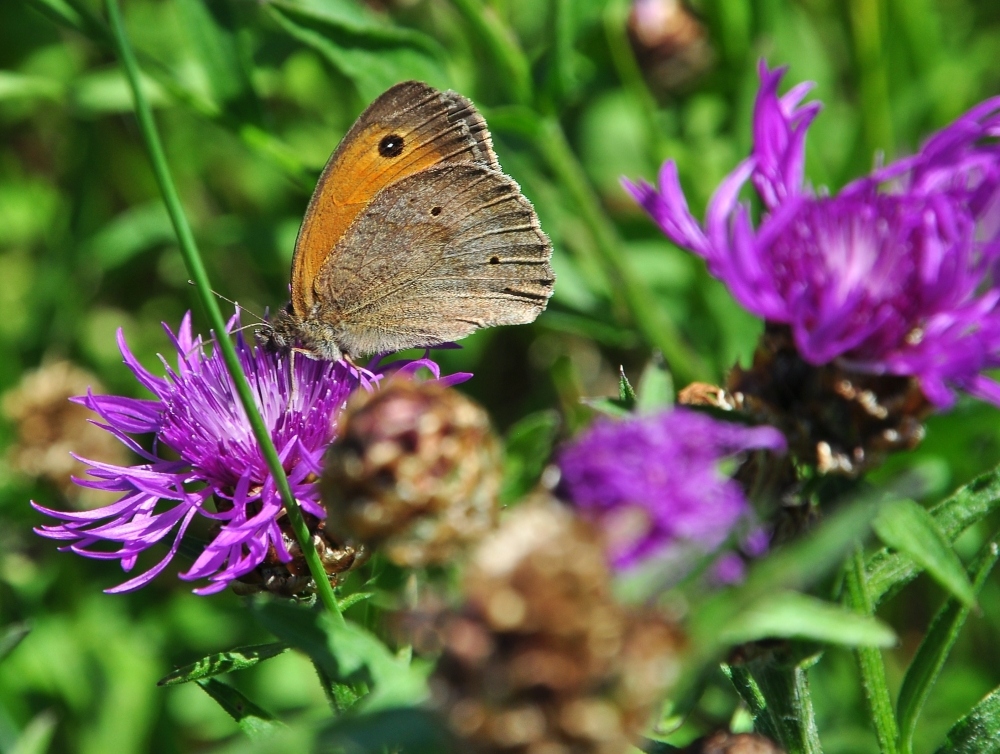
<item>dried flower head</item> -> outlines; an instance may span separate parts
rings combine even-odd
[[[694,742],[682,751],[688,754],[784,754],[784,750],[771,740],[758,734],[744,733],[734,734],[721,731]]]
[[[160,541],[171,542],[165,557],[153,567],[107,592],[129,591],[145,585],[168,565],[193,521],[200,517],[213,525],[199,557],[180,577],[186,580],[209,580],[196,594],[214,593],[268,563],[294,564],[295,558],[281,525],[284,507],[220,354],[214,346],[207,352],[201,337],[193,337],[188,314],[176,335],[166,328],[177,354],[176,370],[165,364],[167,377],[158,377],[138,364],[119,331],[118,342],[125,361],[139,382],[155,396],[151,400],[89,394],[76,400],[99,415],[104,429],[146,461],[133,467],[88,461],[90,480],[77,480],[80,485],[119,493],[118,503],[76,514],[34,506],[62,523],[39,527],[38,534],[68,543],[64,547],[87,557],[119,560],[126,571],[133,570],[139,555]],[[316,530],[327,514],[319,501],[318,478],[323,453],[336,434],[337,417],[349,394],[360,387],[371,389],[379,376],[342,362],[322,362],[252,346],[239,334],[236,343],[239,360],[288,476],[293,494]],[[153,445],[147,449],[130,435],[153,435]],[[408,366],[426,365],[437,373],[432,362],[419,361]],[[232,318],[230,329],[238,327],[238,318]]]
[[[68,500],[86,507],[106,501],[105,493],[81,487],[73,483],[73,476],[85,472],[86,465],[73,456],[72,452],[108,463],[125,464],[129,459],[128,450],[88,420],[95,414],[70,398],[92,390],[99,393],[104,391],[96,376],[67,361],[51,361],[25,374],[18,385],[3,394],[2,407],[4,415],[17,426],[17,439],[8,452],[10,467],[23,474],[48,481]]]
[[[676,548],[693,546],[702,553],[715,549],[732,534],[735,526],[750,512],[741,486],[722,472],[720,463],[731,456],[752,449],[784,450],[785,442],[780,432],[770,427],[751,427],[720,421],[683,407],[655,415],[620,421],[601,420],[559,454],[558,463],[562,473],[561,493],[585,515],[600,522],[614,566],[629,567],[652,557],[669,557]]]
[[[466,742],[466,750],[486,754],[544,752],[623,754],[645,726],[653,708],[676,675],[679,638],[675,630],[653,614],[629,615],[613,601],[603,551],[591,526],[552,499],[543,498],[520,504],[478,548],[466,573],[463,609],[441,615],[434,635],[442,652],[431,686],[452,730]]]
[[[783,327],[802,364],[818,367],[833,363],[840,372],[831,382],[857,384],[860,376],[895,378],[896,387],[861,387],[885,409],[909,401],[910,379],[934,408],[947,408],[958,389],[1000,405],[1000,386],[983,373],[1000,365],[1000,294],[994,274],[1000,248],[1000,97],[982,103],[930,138],[915,155],[876,170],[833,195],[812,192],[804,182],[804,146],[808,127],[819,111],[819,103],[800,104],[811,85],[798,85],[781,97],[777,92],[784,70],[771,71],[762,62],[753,125],[753,153],[726,178],[710,202],[703,228],[690,213],[672,161],[662,166],[659,190],[644,182],[625,186],[674,242],[705,258],[711,273],[722,280],[741,304],[773,326]],[[750,179],[765,210],[755,229],[749,206],[738,201],[739,189]],[[744,392],[758,386],[760,374],[748,385],[736,384]],[[906,434],[905,425],[888,429]]]
[[[651,88],[658,93],[666,93],[683,86],[708,69],[714,58],[705,27],[683,0],[633,0],[627,24],[630,41],[637,60]]]
[[[461,547],[482,537],[495,524],[500,476],[500,452],[485,410],[458,392],[441,384],[393,378],[376,393],[358,393],[350,402],[341,419],[341,433],[327,454],[323,479],[323,501],[329,512],[329,527],[354,541],[380,548],[397,565],[413,567],[445,562]]]

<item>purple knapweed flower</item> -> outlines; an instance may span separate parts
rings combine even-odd
[[[97,423],[146,461],[141,465],[125,467],[83,459],[92,478],[74,480],[83,486],[122,494],[113,505],[82,512],[57,511],[33,504],[38,510],[63,522],[35,529],[40,535],[69,543],[64,548],[91,558],[120,560],[124,571],[131,571],[140,554],[162,540],[170,544],[165,557],[157,565],[107,592],[126,592],[145,585],[169,564],[191,522],[198,516],[215,521],[214,536],[181,579],[209,581],[194,592],[207,595],[224,589],[228,583],[256,569],[272,551],[283,563],[291,560],[278,523],[282,502],[220,353],[214,344],[208,353],[200,336],[193,338],[189,313],[176,334],[164,325],[177,353],[176,370],[163,361],[167,376],[161,378],[144,369],[129,350],[119,329],[118,343],[125,362],[140,383],[156,396],[153,400],[89,394],[74,400],[97,413],[102,421]],[[300,355],[252,346],[238,333],[235,346],[258,407],[282,461],[294,495],[306,513],[324,519],[317,483],[324,451],[335,437],[338,415],[349,395],[358,388],[371,390],[388,369],[413,371],[426,366],[437,378],[438,366],[428,359],[391,364],[374,372],[342,362],[317,361]],[[152,449],[147,451],[132,435],[154,434]],[[229,323],[230,332],[239,328],[238,315]],[[452,375],[450,382],[459,381],[467,375]]]
[[[1000,97],[983,102],[931,137],[915,155],[878,169],[832,196],[811,191],[804,181],[804,147],[807,130],[821,108],[817,102],[799,106],[812,84],[800,84],[781,97],[777,92],[785,69],[771,70],[762,62],[754,115],[752,153],[724,180],[710,201],[703,227],[690,214],[672,160],[661,168],[658,190],[646,182],[624,185],[673,241],[706,259],[710,272],[723,281],[742,306],[767,321],[788,326],[801,358],[816,366],[835,361],[857,372],[915,377],[925,397],[938,408],[950,406],[957,388],[1000,405],[1000,386],[981,373],[1000,366],[1000,281],[994,278],[1000,245]],[[739,191],[749,178],[765,209],[755,228],[748,205],[738,202]]]
[[[655,415],[619,421],[601,420],[558,455],[562,494],[584,515],[598,521],[607,538],[610,558],[615,567],[630,567],[655,556],[668,555],[675,544],[693,545],[705,552],[716,549],[733,533],[735,527],[749,512],[749,505],[738,483],[724,474],[719,464],[740,452],[757,449],[785,451],[785,438],[774,427],[750,427],[721,421],[682,407]]]

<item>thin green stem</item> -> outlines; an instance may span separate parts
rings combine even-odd
[[[858,647],[855,651],[865,695],[880,751],[884,754],[897,754],[899,750],[899,732],[887,683],[884,663],[879,649],[875,647]],[[855,611],[868,615],[874,614],[874,604],[868,590],[864,555],[859,543],[848,564],[846,576],[848,602]]]
[[[881,0],[850,0],[849,13],[856,56],[859,68],[863,120],[865,133],[869,148],[873,150],[883,150],[891,155],[894,149],[887,74],[882,47],[880,18],[882,14]]]
[[[643,116],[643,124],[646,131],[647,148],[651,163],[656,166],[668,156],[657,115],[658,107],[655,99],[647,85],[629,39],[626,26],[629,10],[629,4],[620,0],[608,3],[603,18],[605,34],[612,61],[622,85],[639,107]]]
[[[126,36],[117,0],[107,0],[108,14],[118,53],[133,93],[136,114],[162,196],[176,233],[183,258],[216,336],[216,341],[268,467],[274,479],[291,525],[317,587],[320,598],[331,613],[343,621],[333,590],[315,547],[299,506],[293,495],[286,475],[268,430],[257,408],[250,386],[242,369],[234,347],[226,332],[226,322],[212,292],[207,273],[170,172],[163,148],[150,107],[141,86],[139,66]]]
[[[452,0],[453,5],[481,39],[500,68],[496,77],[507,87],[513,100],[519,104],[527,105],[533,100],[533,87],[530,65],[526,56],[506,26],[488,9],[483,7],[481,0]]]
[[[711,372],[700,357],[684,340],[649,289],[628,265],[622,242],[613,224],[607,217],[580,164],[572,150],[559,123],[553,119],[546,119],[542,124],[537,142],[551,169],[578,206],[583,221],[590,231],[610,280],[612,291],[617,292],[636,325],[650,344],[661,351],[678,383],[709,379]]]

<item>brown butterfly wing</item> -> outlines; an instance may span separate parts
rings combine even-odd
[[[442,92],[420,82],[408,81],[390,88],[368,107],[351,128],[325,166],[307,209],[296,243],[292,265],[292,308],[299,319],[309,317],[315,301],[315,282],[317,274],[353,221],[383,189],[427,168],[446,163],[472,163],[499,170],[485,121],[469,100],[454,92]]]
[[[385,352],[452,341],[484,327],[532,322],[545,307],[556,278],[550,265],[551,243],[541,230],[534,209],[513,180],[498,171],[471,163],[431,168],[384,189],[356,219],[318,275],[319,317],[338,331],[338,346],[348,354]]]

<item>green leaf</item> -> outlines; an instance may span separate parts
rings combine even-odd
[[[619,370],[620,375],[619,382],[619,401],[628,408],[632,408],[636,402],[636,393],[628,379],[624,371],[624,367],[620,365]]]
[[[375,592],[356,592],[349,595],[337,601],[342,614],[344,612],[349,608],[375,596]]]
[[[873,523],[873,528],[884,543],[907,555],[916,563],[926,569],[931,576],[967,606],[975,603],[975,597],[962,563],[930,513],[920,505],[908,500],[903,500],[885,506]]]
[[[428,710],[409,708],[395,708],[342,719],[320,732],[317,741],[318,751],[376,752],[399,751],[409,754],[445,754],[456,750],[454,741],[449,734],[447,727],[439,717]]]
[[[937,750],[936,754],[997,754],[1000,750],[1000,686],[985,697],[964,717],[951,728],[946,736],[945,744]]]
[[[402,658],[396,656],[375,636],[360,626],[349,622],[340,624],[328,614],[276,602],[269,602],[256,607],[256,614],[263,625],[282,640],[305,652],[331,681],[343,683],[359,689],[362,683],[372,689],[358,704],[361,711],[371,711],[416,703],[426,696],[426,674]]]
[[[696,638],[700,647],[692,655],[693,661],[708,661],[727,644],[721,638],[721,633],[738,623],[742,612],[755,606],[776,593],[805,589],[840,565],[858,537],[865,536],[869,523],[878,510],[878,503],[870,498],[863,498],[839,510],[806,536],[794,542],[775,549],[768,557],[753,564],[744,582],[737,587],[712,594],[692,612],[689,635]]]
[[[671,407],[675,399],[675,390],[672,376],[667,369],[662,357],[657,352],[645,368],[638,383],[636,407],[638,413],[643,414],[653,413]]]
[[[56,715],[52,711],[46,710],[36,715],[23,730],[12,747],[8,750],[8,754],[45,754],[49,749],[54,734],[57,721]]]
[[[734,621],[719,632],[720,641],[732,645],[770,638],[795,638],[849,646],[892,646],[897,642],[893,630],[872,616],[861,615],[835,604],[796,592],[783,592],[766,598],[740,613]]]
[[[914,733],[919,715],[967,618],[969,610],[967,606],[952,598],[947,600],[934,618],[903,679],[897,702],[897,716],[901,733],[901,743],[904,752],[911,752]],[[973,591],[978,594],[1000,555],[1000,548],[995,537],[985,545],[969,572],[973,580]]]
[[[447,88],[448,78],[441,63],[445,54],[433,39],[415,31],[380,24],[361,13],[357,6],[350,7],[341,0],[330,0],[322,4],[276,0],[265,6],[272,19],[291,37],[317,51],[332,65],[355,84],[361,97],[367,102],[372,101],[386,89],[402,80],[419,79],[443,88]]]
[[[27,75],[9,71],[0,71],[0,102],[15,99],[42,99],[59,100],[64,93],[63,86],[57,81],[48,78]]]
[[[2,662],[21,642],[31,631],[31,625],[26,622],[20,622],[7,625],[0,636],[0,662]]]
[[[783,645],[763,653],[745,662],[723,665],[723,669],[748,707],[754,719],[754,730],[781,744],[789,754],[822,754],[809,687],[807,670],[819,660],[820,654],[807,645]]]
[[[536,485],[551,455],[554,442],[558,432],[560,419],[557,412],[548,410],[534,413],[523,418],[511,427],[507,434],[504,447],[503,481],[501,486],[500,501],[505,504],[513,503],[522,497]]]
[[[223,708],[237,723],[243,733],[252,740],[259,740],[273,734],[285,726],[264,710],[245,697],[242,693],[232,687],[213,679],[195,681],[199,686]]]
[[[281,654],[289,649],[288,645],[281,642],[241,647],[207,656],[195,662],[177,669],[158,681],[156,685],[163,686],[177,685],[229,672],[242,670],[252,667],[261,662]]]
[[[968,483],[930,511],[939,529],[950,542],[956,540],[961,533],[1000,507],[1000,466]],[[868,586],[871,598],[876,605],[887,593],[900,588],[919,574],[923,569],[905,553],[891,553],[886,549],[871,556],[867,562]]]
[[[230,113],[239,121],[260,122],[261,109],[252,85],[248,57],[242,53],[232,6],[228,0],[215,0],[209,3],[202,0],[177,0],[176,4],[185,32],[184,38],[189,41],[195,58],[199,62],[207,80],[212,97],[219,109]]]

